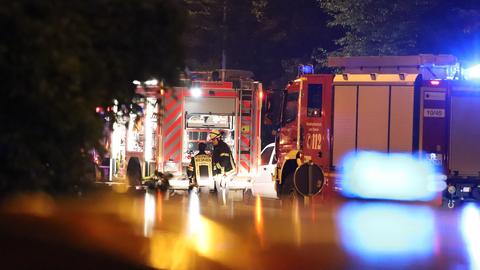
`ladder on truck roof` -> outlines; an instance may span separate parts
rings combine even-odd
[[[452,79],[456,76],[458,76],[459,67],[458,60],[453,55],[443,55],[421,54],[420,55],[400,56],[359,56],[337,57],[328,57],[328,66],[333,67],[342,68],[344,73],[357,74],[366,74],[370,73],[387,74],[396,74],[400,73],[415,74],[421,74],[424,79]]]

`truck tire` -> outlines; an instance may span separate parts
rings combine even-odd
[[[132,186],[136,186],[141,185],[141,177],[142,179],[141,167],[139,159],[137,157],[133,157],[129,159],[127,167],[127,172],[126,172],[129,185]]]
[[[298,200],[299,202],[303,202],[303,196],[295,189],[294,182],[294,174],[292,173],[287,176],[284,180],[281,186],[281,194],[280,199],[291,201],[294,202],[292,201]]]

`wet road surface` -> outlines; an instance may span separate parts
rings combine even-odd
[[[346,201],[333,204],[310,203],[304,206],[294,202],[243,196],[243,192],[190,194],[182,193],[166,195],[156,191],[139,191],[132,194],[101,193],[95,196],[79,199],[53,199],[45,195],[26,195],[6,202],[2,205],[0,217],[0,252],[4,269],[98,269],[102,268],[131,269],[385,269],[480,269],[480,209],[472,205],[453,210],[442,209],[423,204],[404,204],[389,202]]]

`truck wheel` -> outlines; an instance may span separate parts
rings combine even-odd
[[[127,176],[128,182],[130,186],[136,186],[141,185],[141,180],[142,176],[140,162],[138,158],[137,157],[133,157],[129,159],[127,167]]]
[[[279,198],[291,201],[297,200],[300,202],[304,201],[303,200],[303,196],[295,189],[294,184],[294,174],[292,173],[287,176],[284,180],[282,184],[281,191],[281,197]]]
[[[283,181],[281,188],[281,196],[285,198],[287,197],[291,197],[292,193],[295,191],[294,187],[293,176],[294,176],[293,174],[290,174],[284,178]]]

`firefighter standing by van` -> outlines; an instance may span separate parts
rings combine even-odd
[[[209,179],[213,179],[213,164],[211,156],[205,152],[206,148],[206,143],[198,143],[198,152],[191,160],[190,164],[187,169],[187,171],[190,181],[190,188],[198,187],[198,181],[203,178]]]
[[[212,158],[214,170],[214,174],[216,179],[221,187],[225,187],[227,179],[231,178],[235,171],[235,164],[232,153],[228,145],[223,141],[222,136],[223,134],[217,130],[212,130],[209,135],[209,138],[213,145],[214,149],[212,154]]]

